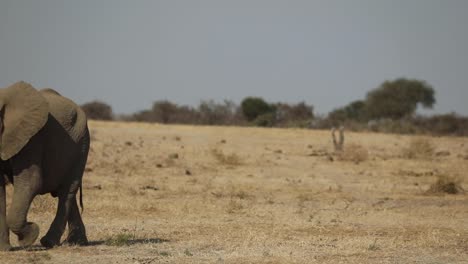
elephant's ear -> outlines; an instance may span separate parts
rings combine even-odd
[[[42,95],[34,88],[30,84],[23,82],[18,82],[0,91],[0,106],[2,109],[2,131],[0,139],[0,156],[2,160],[6,160],[17,154],[29,141],[31,137],[35,135],[45,124],[48,118],[48,104]]]

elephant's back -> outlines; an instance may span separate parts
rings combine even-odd
[[[75,142],[80,141],[86,133],[87,127],[87,121],[86,116],[83,110],[71,100],[50,89],[46,89],[40,91],[43,97],[45,98],[49,105],[49,112],[66,131]]]

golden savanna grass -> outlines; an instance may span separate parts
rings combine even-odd
[[[419,139],[409,136],[345,132],[344,155],[339,157],[335,154],[329,131],[224,127],[180,126],[135,123],[89,122],[93,140],[83,184],[84,211],[83,216],[91,245],[87,247],[64,246],[45,251],[38,244],[29,251],[22,250],[0,254],[0,263],[285,263],[468,263],[468,199],[467,194],[468,142],[466,138],[444,137]],[[55,200],[48,195],[35,198],[28,219],[41,225],[41,237],[45,233],[55,213]],[[461,192],[449,195],[445,190],[450,187]]]

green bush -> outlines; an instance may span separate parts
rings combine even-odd
[[[135,239],[134,235],[126,233],[120,233],[116,235],[109,237],[105,240],[105,245],[112,246],[122,247],[123,246],[129,246],[134,239]]]
[[[265,114],[274,112],[275,111],[274,107],[269,104],[261,98],[257,97],[247,97],[241,102],[241,106],[242,112],[244,116],[249,122],[253,121],[259,117],[260,116]]]
[[[269,112],[271,113],[266,113],[261,115],[256,118],[253,122],[256,126],[265,127],[273,127],[275,124],[275,113],[273,112]]]

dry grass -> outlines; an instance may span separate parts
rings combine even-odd
[[[54,198],[49,195],[40,195],[35,198],[32,203],[31,208],[30,207],[31,212],[39,213],[44,212],[55,212],[57,205],[57,203]]]
[[[119,234],[111,236],[105,240],[105,245],[112,246],[128,246],[132,243],[130,242],[135,239],[135,238],[134,234],[124,233],[119,233]]]
[[[338,153],[338,159],[344,161],[348,161],[356,163],[367,161],[369,156],[368,151],[366,148],[359,144],[353,143],[346,145],[342,151]]]
[[[91,122],[93,141],[83,185],[84,211],[83,217],[91,245],[87,247],[62,246],[44,252],[36,241],[34,252],[22,250],[0,254],[1,264],[23,263],[286,263],[465,263],[468,258],[468,195],[426,195],[437,175],[460,175],[457,186],[466,189],[468,165],[465,159],[468,143],[466,138],[444,137],[430,139],[430,145],[439,150],[450,150],[450,155],[433,158],[440,162],[424,158],[402,159],[401,151],[414,137],[381,134],[347,133],[347,142],[356,142],[345,146],[351,152],[349,162],[331,162],[327,155],[332,148],[329,132],[294,129],[270,129],[252,128],[154,125],[137,123]],[[55,215],[56,200],[45,194],[34,201],[28,220],[38,222],[43,236]],[[416,147],[410,147],[417,149],[415,153],[427,153]],[[11,198],[11,186],[7,195]]]
[[[215,148],[211,150],[211,153],[217,162],[223,165],[233,166],[237,166],[242,164],[242,160],[237,154],[233,153],[226,154],[224,151]]]
[[[433,157],[435,148],[432,143],[430,139],[423,137],[415,137],[410,140],[408,147],[404,148],[402,152],[403,157],[411,159],[429,159]]]
[[[436,180],[430,187],[426,193],[431,194],[462,194],[465,192],[462,186],[461,181],[461,180],[455,177],[452,177],[444,175],[439,175]]]

